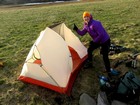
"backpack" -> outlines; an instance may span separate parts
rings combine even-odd
[[[125,102],[133,101],[135,99],[139,99],[140,91],[140,79],[132,72],[126,72],[125,75],[122,76],[119,80],[119,82],[115,96],[115,100],[116,99],[120,101]]]

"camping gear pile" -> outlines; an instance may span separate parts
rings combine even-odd
[[[117,54],[122,52],[128,50],[128,49],[122,46],[114,44],[115,43],[111,43],[110,48],[109,55]]]
[[[80,95],[79,104],[80,105],[139,105],[140,98],[139,100],[140,94],[140,78],[137,76],[131,71],[127,72],[122,76],[116,80],[114,81],[110,81],[110,79],[105,76],[98,76],[100,85],[100,90],[101,90],[98,94],[97,101],[95,101],[95,99],[88,95],[89,94],[84,93]]]
[[[138,67],[138,63],[140,60],[140,53],[134,53],[136,54],[132,54],[128,55],[128,57],[122,60],[118,60],[114,65],[114,69],[115,68],[124,63],[126,66],[126,67],[130,67],[134,69],[136,69]]]
[[[110,79],[104,76],[99,76],[100,88],[101,91],[106,93],[107,96],[109,101],[110,101],[110,105],[112,105],[112,102],[115,100],[119,102],[123,102],[124,103],[122,104],[135,105],[139,105],[140,103],[140,78],[137,76],[136,76],[134,72],[130,71],[128,73],[128,70],[125,74],[120,77],[119,76],[112,81],[112,79],[110,82]],[[125,66],[130,68],[133,69],[137,69],[139,66],[140,57],[140,53],[132,53],[134,54],[129,54],[126,58],[122,60],[118,60],[113,67],[114,69],[118,67],[119,65],[124,64],[125,64]],[[125,47],[120,46],[113,44],[111,44],[110,49],[110,55],[117,54],[127,50]],[[115,104],[117,105],[121,105],[122,103],[118,103],[120,104]],[[104,104],[102,105],[106,105],[108,104]],[[115,72],[114,74],[116,74]]]
[[[107,92],[106,93],[109,98],[109,100],[116,100],[126,103],[130,103],[134,104],[138,105],[137,104],[140,100],[139,101],[140,91],[140,78],[136,76],[133,72],[126,72],[125,74],[116,80],[114,81],[109,81],[109,79],[102,79],[103,82],[104,80],[104,85],[102,81],[101,83],[101,78],[99,78],[101,86],[101,91]],[[105,76],[104,78],[106,78]]]
[[[126,67],[130,67],[134,69],[138,68],[137,67],[138,60],[139,62],[140,60],[140,53],[136,52],[138,53],[130,54],[127,56],[128,57],[122,60],[118,60],[115,64],[113,68],[115,68],[119,66],[120,64],[125,63]],[[111,43],[110,48],[109,55],[117,54],[122,52],[130,50],[130,49],[124,47],[119,45],[117,45],[113,43]]]

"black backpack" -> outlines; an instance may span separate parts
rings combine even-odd
[[[122,76],[119,80],[118,86],[115,93],[114,94],[114,99],[127,103],[135,101],[137,102],[139,101],[140,91],[140,78],[139,78],[132,72],[126,72],[125,75]]]

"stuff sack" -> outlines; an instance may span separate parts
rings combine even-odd
[[[98,94],[97,105],[110,105],[110,104],[107,97],[105,92],[100,91]]]
[[[79,105],[96,105],[96,102],[92,97],[85,93],[84,93],[80,95]]]

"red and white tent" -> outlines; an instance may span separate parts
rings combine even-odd
[[[22,81],[41,86],[45,87],[58,92],[61,93],[65,94],[70,95],[74,80],[75,80],[78,73],[83,62],[86,60],[87,56],[87,50],[85,46],[81,43],[77,36],[75,36],[73,32],[63,23],[52,28],[46,27],[46,29],[41,32],[40,35],[32,47],[29,53],[23,66],[22,71],[18,79]]]

